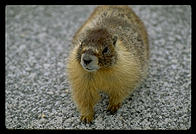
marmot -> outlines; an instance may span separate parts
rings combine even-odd
[[[94,116],[94,106],[98,101],[100,97],[99,95],[99,91],[102,91],[109,95],[109,104],[107,110],[114,114],[119,108],[124,100],[142,80],[146,76],[147,72],[149,57],[149,49],[147,33],[146,29],[143,23],[130,7],[126,6],[98,6],[87,20],[76,33],[73,38],[72,44],[74,44],[73,49],[70,54],[68,58],[67,68],[68,78],[71,85],[72,91],[72,97],[76,104],[79,111],[81,115],[81,120],[88,123],[92,121]]]

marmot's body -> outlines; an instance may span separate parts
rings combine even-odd
[[[73,40],[74,48],[71,52],[70,55],[67,68],[68,72],[69,80],[71,84],[73,98],[76,103],[79,110],[81,114],[81,120],[88,122],[92,121],[94,113],[93,107],[98,101],[100,97],[99,95],[99,91],[103,91],[109,95],[109,101],[108,110],[113,113],[119,108],[123,100],[129,95],[142,79],[146,74],[148,63],[149,54],[149,50],[147,34],[146,30],[142,22],[128,6],[98,6],[89,18],[78,31],[75,35]]]

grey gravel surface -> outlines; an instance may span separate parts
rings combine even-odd
[[[191,125],[191,6],[131,6],[136,13],[144,22],[147,28],[149,36],[151,55],[149,71],[149,75],[141,86],[134,91],[132,95],[124,101],[123,105],[115,115],[111,115],[106,112],[106,108],[108,103],[108,97],[102,93],[102,99],[95,107],[95,119],[92,124],[82,124],[79,119],[79,114],[71,98],[71,91],[67,80],[66,67],[66,63],[71,44],[72,37],[76,31],[92,12],[95,6],[76,6],[6,6],[6,87],[5,124],[6,128],[11,129],[21,128],[28,129],[189,129]]]

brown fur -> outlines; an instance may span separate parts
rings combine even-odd
[[[149,55],[149,51],[147,33],[143,24],[139,18],[135,14],[128,6],[98,6],[86,22],[82,26],[75,35],[73,40],[74,48],[70,53],[69,60],[67,66],[67,70],[72,90],[73,99],[76,103],[79,110],[81,114],[81,120],[87,122],[91,122],[93,119],[94,112],[93,108],[100,98],[99,91],[103,91],[107,93],[110,97],[108,108],[111,112],[115,112],[120,106],[122,102],[133,90],[140,82],[142,78],[146,75],[147,68]],[[85,51],[87,47],[93,48],[92,55],[95,55],[100,61],[100,69],[94,72],[88,72],[84,70],[80,63],[81,54]],[[111,52],[107,55],[103,56],[102,52],[105,45],[109,47]],[[118,37],[117,41],[113,47],[112,43],[114,35]],[[99,31],[99,29],[107,29],[104,31]]]

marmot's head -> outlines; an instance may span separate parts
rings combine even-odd
[[[117,41],[117,37],[110,34],[109,33],[106,29],[95,29],[97,30],[93,30],[89,31],[86,37],[81,43],[79,48],[77,52],[77,58],[80,63],[85,70],[89,72],[97,71],[98,69],[103,68],[107,68],[112,66],[116,62],[117,56],[115,49],[115,46]]]

